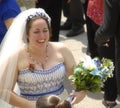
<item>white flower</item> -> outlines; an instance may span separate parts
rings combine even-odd
[[[91,70],[96,69],[96,66],[94,62],[90,56],[86,55],[84,60],[83,63],[83,67],[86,69]]]

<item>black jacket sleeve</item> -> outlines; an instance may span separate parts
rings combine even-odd
[[[99,45],[100,45],[106,42],[106,40],[107,40],[112,37],[114,37],[117,29],[117,23],[119,15],[118,13],[119,5],[119,0],[103,0],[104,2],[104,15],[103,22],[96,32],[95,37],[95,43]]]

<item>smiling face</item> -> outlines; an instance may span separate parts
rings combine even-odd
[[[49,40],[50,36],[50,30],[49,23],[43,18],[38,18],[34,19],[30,22],[29,23],[27,27],[27,35],[29,44],[37,46],[39,46],[39,47],[47,44]]]

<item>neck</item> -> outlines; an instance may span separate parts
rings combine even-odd
[[[30,65],[31,63],[35,65],[35,68],[40,67],[42,67],[42,69],[46,69],[45,68],[48,58],[48,45],[43,49],[38,48],[40,49],[32,49],[32,47],[28,47],[28,53],[30,60]]]
[[[28,52],[32,54],[33,55],[34,55],[38,56],[36,55],[40,56],[41,54],[41,56],[45,54],[47,52],[48,48],[48,44],[42,47],[40,47],[33,45],[29,45],[28,48]]]

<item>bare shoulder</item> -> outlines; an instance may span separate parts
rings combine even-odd
[[[55,49],[60,50],[65,50],[67,48],[65,44],[61,42],[51,42],[52,45]]]
[[[64,45],[64,43],[60,42],[49,42],[54,46],[59,47],[63,47]]]
[[[28,53],[26,48],[25,47],[21,49],[19,53],[18,62],[18,69],[19,71],[24,69],[28,68]]]
[[[19,60],[25,57],[25,56],[27,52],[27,50],[25,46],[21,48],[19,52]]]
[[[60,42],[52,42],[53,47],[59,52],[63,55],[69,54],[68,55],[72,52],[70,50],[64,43]]]

